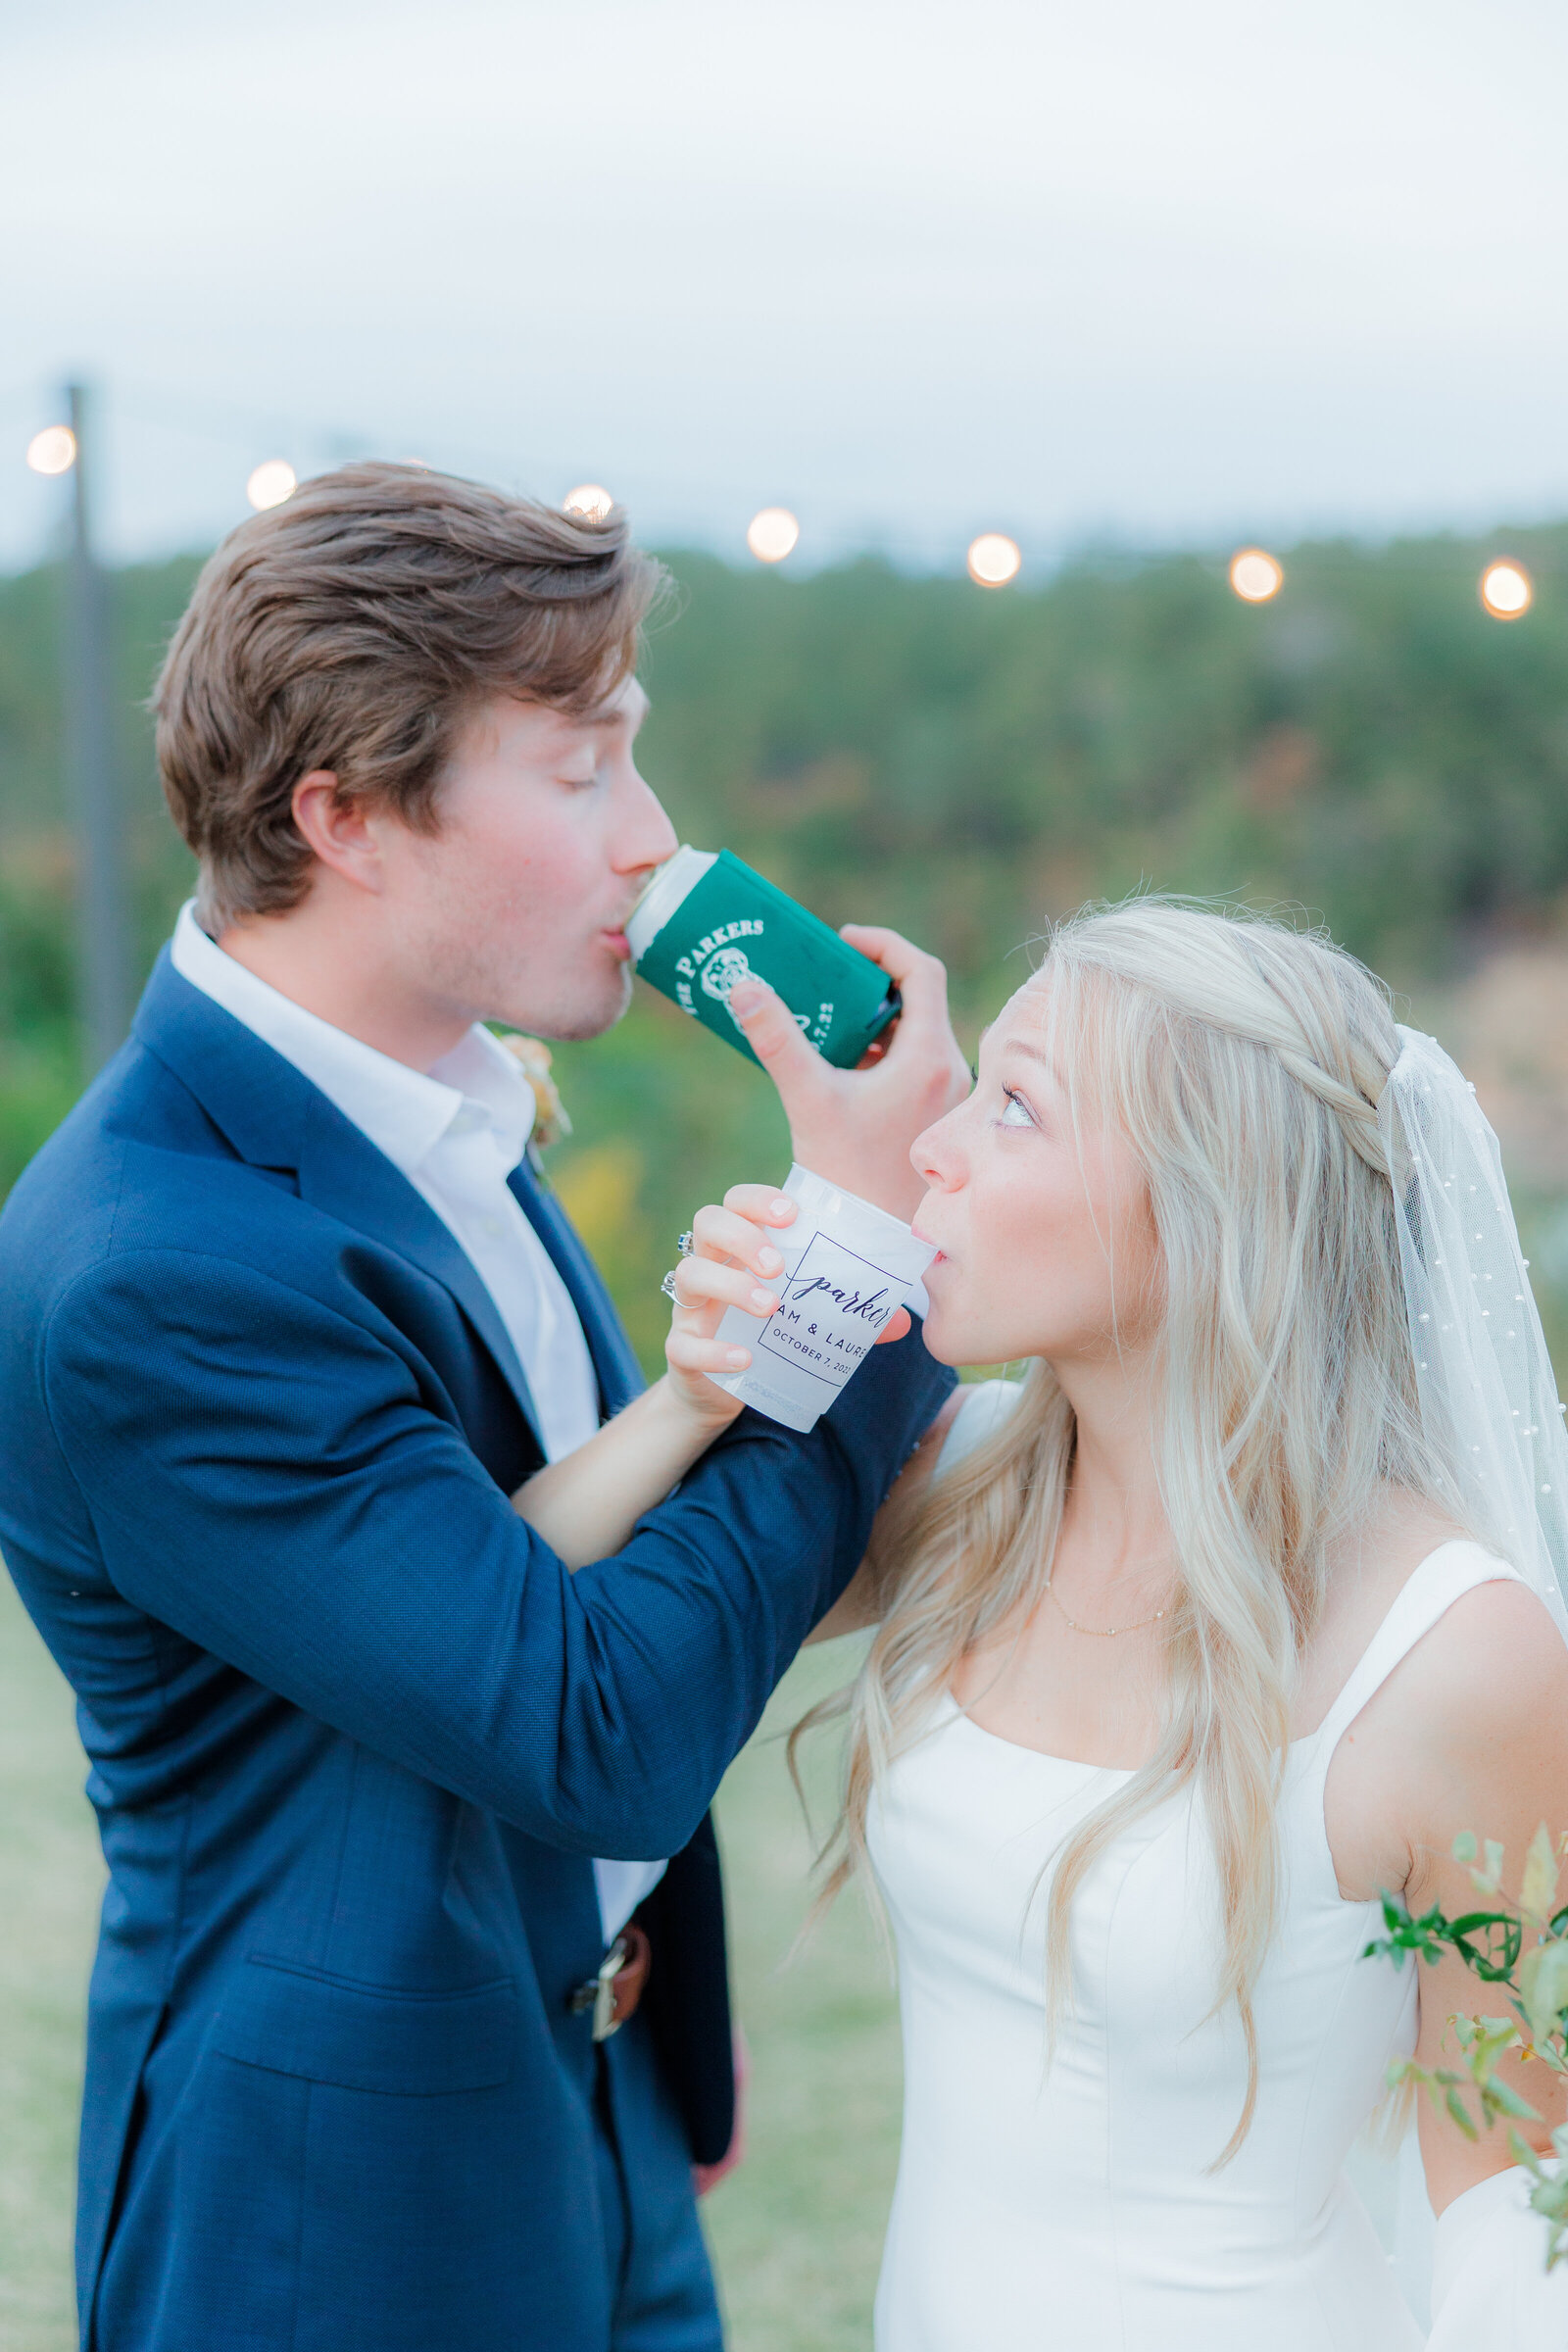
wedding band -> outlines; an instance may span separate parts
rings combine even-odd
[[[677,1306],[683,1303],[679,1298],[676,1287],[676,1269],[670,1269],[664,1276],[660,1287],[662,1295]]]
[[[694,1237],[691,1231],[687,1230],[678,1237],[676,1244],[678,1255],[683,1258],[692,1254],[694,1247]]]

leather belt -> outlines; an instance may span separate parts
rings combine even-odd
[[[621,1932],[607,1953],[596,1976],[579,1984],[570,1995],[568,2005],[573,2016],[593,2011],[593,2039],[598,2042],[608,2039],[635,2014],[646,1986],[652,1964],[652,1947],[645,1930],[632,1922]]]

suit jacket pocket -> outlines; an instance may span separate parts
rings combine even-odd
[[[214,2028],[212,2046],[219,2054],[282,2074],[354,2089],[409,2095],[433,2095],[492,2088],[510,2080],[517,2023],[514,1986],[505,1979],[451,1993],[428,1994],[389,1990],[252,1954],[226,1995]]]

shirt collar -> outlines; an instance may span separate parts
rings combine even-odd
[[[478,1023],[426,1074],[395,1060],[304,1008],[224,954],[197,923],[193,901],[178,915],[171,952],[174,968],[296,1067],[403,1172],[410,1176],[421,1165],[466,1108],[473,1119],[493,1128],[511,1152],[508,1167],[517,1163],[532,1129],[536,1109],[533,1092],[510,1054]]]

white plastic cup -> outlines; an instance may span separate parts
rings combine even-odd
[[[914,1237],[908,1225],[797,1164],[781,1189],[800,1204],[795,1224],[771,1237],[785,1259],[783,1272],[768,1283],[781,1299],[777,1311],[762,1319],[731,1307],[718,1326],[718,1339],[750,1348],[754,1361],[744,1372],[707,1377],[767,1417],[800,1432],[809,1431],[843,1389],[891,1317],[920,1283],[937,1250]]]

